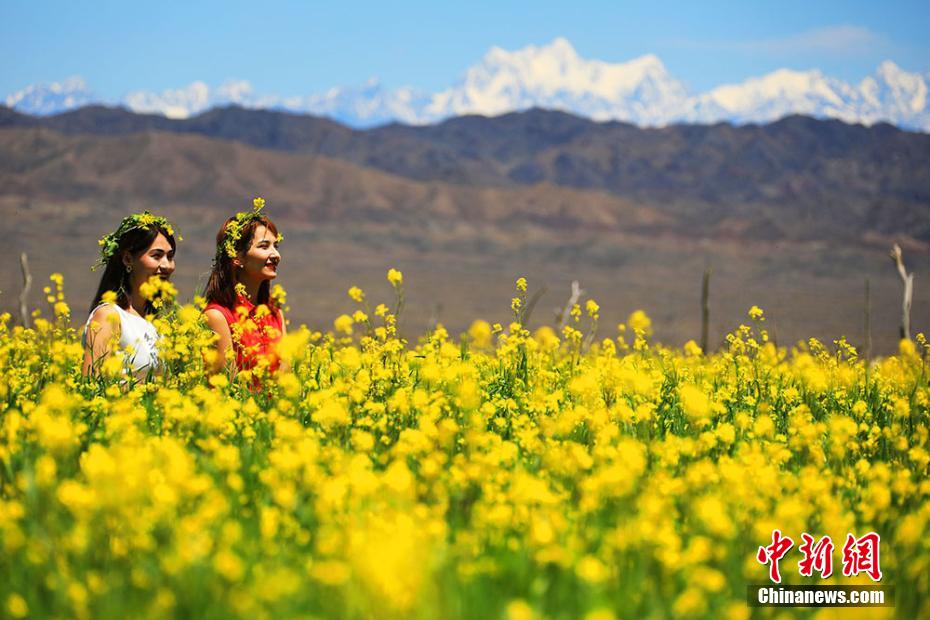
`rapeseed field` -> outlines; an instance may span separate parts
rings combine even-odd
[[[211,341],[197,304],[172,305],[170,285],[153,286],[150,295],[168,295],[157,323],[162,372],[152,377],[127,377],[117,353],[91,378],[81,377],[82,347],[57,275],[47,293],[51,307],[27,329],[3,315],[0,330],[0,616],[47,618],[674,618],[833,617],[837,610],[781,610],[747,607],[746,586],[770,583],[770,566],[756,557],[778,530],[796,543],[779,564],[783,584],[875,584],[870,575],[843,576],[841,550],[848,535],[880,534],[881,583],[896,586],[895,607],[841,611],[845,617],[930,617],[930,424],[925,340],[902,341],[898,355],[865,361],[845,339],[777,347],[767,336],[763,310],[753,307],[721,351],[705,356],[693,341],[678,350],[651,342],[649,316],[636,311],[623,326],[597,326],[599,309],[593,300],[573,307],[562,328],[525,329],[528,286],[521,277],[510,305],[515,319],[508,327],[477,321],[460,337],[439,326],[419,338],[397,332],[397,315],[403,304],[403,275],[391,269],[392,298],[371,305],[365,292],[352,286],[342,315],[327,333],[292,326],[279,347],[280,370],[206,376],[202,358]],[[802,577],[798,568],[802,533],[831,538],[836,548],[833,575]]]

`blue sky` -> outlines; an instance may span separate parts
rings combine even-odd
[[[226,2],[206,1],[142,3],[0,0],[0,97],[33,83],[55,81],[79,74],[98,95],[115,99],[130,91],[178,88],[200,79],[214,86],[230,79],[248,79],[259,93],[303,95],[341,85],[356,85],[376,76],[388,87],[412,86],[431,91],[448,87],[492,46],[515,49],[565,36],[582,56],[619,63],[651,52],[661,57],[671,73],[697,91],[781,68],[818,68],[832,76],[854,82],[871,73],[882,60],[891,59],[908,71],[930,72],[930,2],[879,2],[793,1],[737,3],[705,1],[667,3],[645,2],[400,2],[321,3],[317,2]]]

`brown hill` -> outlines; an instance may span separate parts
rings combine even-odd
[[[437,182],[418,182],[317,155],[291,154],[251,148],[236,142],[207,139],[200,136],[153,132],[116,136],[65,135],[42,128],[0,130],[0,186],[6,199],[53,201],[90,200],[119,209],[125,203],[168,204],[189,204],[222,212],[243,207],[248,196],[264,193],[281,216],[297,221],[320,222],[368,221],[377,223],[448,222],[493,226],[509,223],[531,222],[554,228],[588,228],[647,231],[671,226],[672,220],[657,211],[602,192],[583,191],[544,184],[526,188],[473,187]]]
[[[679,125],[658,129],[643,129],[617,122],[597,123],[560,112],[533,110],[490,118],[471,116],[455,118],[433,126],[413,127],[395,124],[358,132],[323,118],[235,107],[215,109],[190,119],[178,120],[108,108],[90,107],[47,118],[33,118],[6,110],[0,117],[0,127],[43,127],[70,134],[125,135],[154,130],[195,134],[240,142],[265,149],[325,155],[410,179],[474,186],[517,187],[542,183],[607,192],[639,203],[659,206],[666,215],[680,222],[689,234],[736,236],[743,239],[858,240],[871,235],[910,235],[927,243],[930,236],[930,135],[906,132],[885,124],[867,127],[795,116],[767,125]]]

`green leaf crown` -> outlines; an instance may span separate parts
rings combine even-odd
[[[166,218],[152,214],[148,210],[141,213],[133,214],[124,218],[117,229],[113,232],[105,236],[98,241],[100,248],[101,257],[92,269],[96,270],[99,266],[105,266],[114,255],[118,252],[121,238],[125,234],[136,229],[147,229],[160,228],[171,236],[175,236],[174,228]],[[178,233],[177,240],[183,240]]]
[[[237,254],[236,245],[241,238],[243,232],[252,221],[265,219],[265,215],[261,212],[265,205],[265,200],[260,197],[253,198],[253,207],[251,211],[247,212],[240,212],[226,225],[223,239],[217,249],[217,262],[224,255],[230,258],[234,258]],[[278,241],[284,238],[279,234]]]

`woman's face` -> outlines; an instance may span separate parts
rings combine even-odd
[[[277,268],[281,258],[278,248],[277,236],[264,225],[259,225],[254,231],[249,249],[241,258],[241,275],[254,280],[271,280],[277,277]]]
[[[148,248],[135,258],[127,254],[124,258],[124,264],[131,268],[130,280],[132,287],[136,288],[153,276],[157,276],[167,280],[175,270],[174,250],[168,240],[163,234],[159,233]]]

